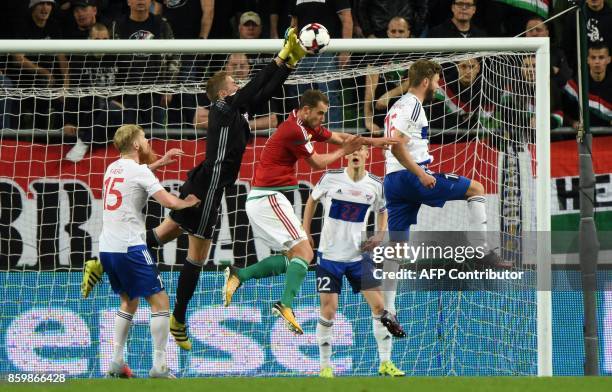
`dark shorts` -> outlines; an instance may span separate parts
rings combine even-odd
[[[125,293],[131,299],[142,297],[146,298],[165,289],[157,268],[155,259],[148,249],[146,245],[128,247],[128,253],[100,252],[100,260],[109,279],[113,291],[118,294]]]
[[[401,170],[386,175],[384,179],[384,191],[386,199],[386,205],[388,212],[388,229],[389,233],[407,232],[412,224],[416,224],[419,208],[423,204],[433,207],[443,207],[446,201],[457,200],[463,200],[470,184],[471,180],[465,177],[453,174],[428,172],[436,178],[436,186],[432,189],[425,188],[416,176],[408,170]]]
[[[362,289],[367,290],[380,286],[380,282],[374,278],[374,273],[375,268],[371,259],[365,254],[361,261],[347,262],[342,262],[323,259],[320,252],[318,252],[316,269],[317,285],[317,291],[320,293],[333,293],[340,294],[342,289],[343,280],[343,276],[346,276],[347,280],[351,286],[354,293],[359,293]]]
[[[197,237],[205,239],[212,239],[215,228],[219,219],[221,203],[224,191],[224,188],[211,188],[212,175],[207,172],[201,164],[190,172],[187,179],[180,189],[180,198],[184,199],[190,194],[197,196],[201,201],[198,207],[193,207],[181,210],[171,211],[170,218],[180,226],[186,232]]]

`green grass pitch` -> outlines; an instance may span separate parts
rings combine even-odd
[[[10,384],[0,381],[0,390],[5,392],[14,391],[37,391],[122,392],[152,392],[159,391],[169,392],[173,391],[186,392],[220,391],[229,392],[272,392],[276,391],[291,392],[379,392],[427,391],[438,392],[537,392],[587,391],[591,392],[612,390],[612,377],[559,377],[547,378],[525,377],[429,377],[388,378],[368,377],[341,377],[329,380],[312,377],[313,378],[210,378],[167,380],[138,379],[128,380],[101,379],[93,380],[70,380],[63,384]]]

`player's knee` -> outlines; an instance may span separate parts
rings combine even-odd
[[[320,312],[322,317],[328,320],[334,320],[337,310],[337,306],[330,306],[326,307],[322,307]]]
[[[335,316],[338,308],[337,299],[335,301],[331,298],[325,298],[322,295],[321,300],[321,305],[320,312],[322,317],[328,320],[332,320],[335,319]]]
[[[199,265],[203,265],[206,260],[207,260],[211,244],[211,240],[198,238],[190,235],[189,239],[188,258],[194,261],[194,264]]]
[[[155,313],[163,311],[169,311],[169,300],[166,291],[162,291],[147,297],[147,302],[149,303],[151,308],[151,312]]]
[[[191,264],[197,267],[202,267],[206,261],[206,258],[195,258],[187,257],[186,260],[186,262]]]
[[[485,190],[483,185],[479,182],[474,180],[472,180],[468,189],[467,196],[466,194],[467,197],[476,196],[481,196],[485,194]]]
[[[120,308],[122,311],[131,314],[135,314],[137,310],[138,306],[139,303],[138,298],[132,299],[124,298],[122,297]]]
[[[313,250],[308,241],[302,241],[287,252],[291,255],[291,258],[298,257],[304,260],[311,265],[314,255]]]

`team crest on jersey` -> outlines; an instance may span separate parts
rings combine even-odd
[[[184,6],[187,2],[189,0],[166,0],[166,6],[169,8],[178,8]]]
[[[144,30],[139,30],[135,32],[128,38],[130,39],[141,40],[145,40],[154,39],[154,35],[152,32]]]
[[[362,192],[357,190],[349,189],[348,192],[349,195],[353,196],[358,197],[362,195]]]

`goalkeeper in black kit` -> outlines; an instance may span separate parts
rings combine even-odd
[[[269,100],[274,92],[282,85],[299,61],[306,53],[300,46],[294,29],[287,29],[284,46],[272,62],[260,71],[244,87],[239,88],[231,76],[222,71],[215,74],[207,81],[206,92],[211,102],[207,138],[207,146],[205,160],[189,172],[187,179],[181,188],[181,199],[192,193],[202,201],[198,207],[188,208],[180,213],[172,213],[156,228],[147,232],[147,243],[149,247],[159,246],[176,238],[184,232],[188,233],[189,244],[187,257],[179,276],[174,309],[170,322],[170,331],[179,347],[185,350],[191,350],[192,344],[187,334],[185,319],[187,306],[195,291],[201,270],[209,255],[213,235],[220,211],[221,200],[225,187],[233,185],[238,177],[243,154],[252,134],[248,122],[251,107]],[[103,271],[99,261],[87,261],[84,271],[82,286],[82,295],[87,296],[93,287],[100,279]]]

